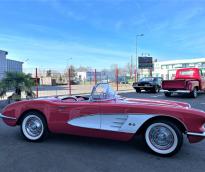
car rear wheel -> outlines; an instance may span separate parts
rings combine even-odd
[[[154,86],[154,88],[152,90],[153,93],[159,93],[160,89],[158,86]]]
[[[198,94],[198,93],[196,86],[194,89],[190,94],[192,98],[197,98]]]
[[[21,124],[21,130],[23,137],[30,141],[39,141],[43,140],[48,133],[47,125],[46,121],[42,115],[40,113],[36,112],[28,112],[23,118]]]
[[[156,154],[160,155],[161,156],[171,156],[177,153],[180,149],[182,145],[183,141],[183,137],[182,133],[176,125],[168,121],[154,121],[156,122],[152,122],[146,129],[144,135],[145,142],[149,150]]]

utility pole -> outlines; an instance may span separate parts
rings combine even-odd
[[[137,79],[138,81],[138,48],[137,50],[138,42],[138,37],[141,37],[145,35],[143,34],[137,34],[136,37],[136,67]]]

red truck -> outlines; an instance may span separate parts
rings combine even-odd
[[[203,74],[201,69],[197,68],[182,68],[184,69],[179,69],[176,71],[176,75],[174,80],[164,80],[162,83],[162,88],[164,91],[165,96],[169,97],[173,94],[171,93],[186,93],[190,94],[191,97],[196,98],[198,94],[198,91],[205,91],[205,75]]]

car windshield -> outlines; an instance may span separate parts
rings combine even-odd
[[[146,77],[148,78],[144,78],[140,79],[140,82],[150,82],[154,81],[154,78],[150,77]]]
[[[92,100],[90,101],[97,101],[110,100],[115,99],[117,98],[117,94],[116,93],[108,83],[100,83],[95,86],[93,88],[90,99]]]

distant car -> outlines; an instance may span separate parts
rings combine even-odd
[[[129,82],[128,81],[128,77],[126,76],[120,76],[118,79],[118,83],[123,84],[128,84]]]
[[[159,92],[161,88],[162,78],[160,77],[145,77],[141,79],[140,78],[139,82],[137,82],[133,83],[133,87],[138,93],[142,91],[140,90],[150,91],[154,93],[155,93]]]
[[[183,69],[179,69],[176,71],[176,75],[174,79],[175,80],[164,80],[162,83],[162,88],[166,97],[170,97],[173,93],[185,93],[189,94],[192,98],[196,98],[198,94],[198,91],[205,91],[205,76],[200,68],[183,68]]]
[[[205,113],[204,111],[191,108],[190,104],[181,102],[163,100],[145,99],[134,99],[121,97],[106,83],[98,83],[93,89],[89,97],[81,96],[56,97],[48,98],[42,98],[31,100],[27,100],[10,104],[4,108],[0,114],[0,116],[7,125],[12,126],[18,126],[19,124],[23,136],[30,141],[41,141],[49,132],[56,133],[62,133],[67,134],[111,139],[115,140],[128,141],[134,138],[138,135],[142,135],[144,141],[147,147],[153,152],[162,156],[169,156],[173,155],[179,151],[183,143],[183,135],[187,135],[189,142],[194,143],[198,142],[204,139],[205,135]],[[13,137],[8,135],[5,137]]]
[[[71,85],[79,85],[80,83],[80,81],[76,79],[74,80],[72,80],[70,81]]]

